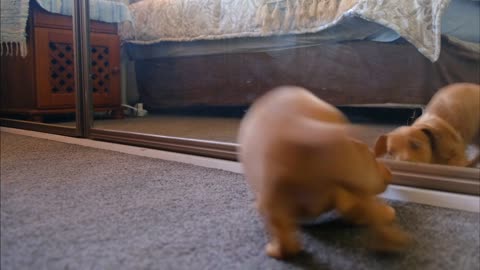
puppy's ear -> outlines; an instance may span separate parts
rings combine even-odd
[[[434,150],[436,149],[437,139],[438,141],[438,136],[436,135],[435,134],[433,130],[426,128],[421,128],[421,131],[428,137],[431,149]]]
[[[377,138],[375,145],[374,150],[376,157],[384,156],[387,150],[387,141],[388,135],[384,134]]]

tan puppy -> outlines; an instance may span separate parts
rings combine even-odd
[[[369,225],[377,237],[380,248],[394,250],[403,247],[406,242],[406,234],[392,225],[396,211],[374,196],[384,191],[391,178],[391,172],[381,163],[376,161],[374,154],[366,145],[347,136],[349,126],[347,120],[340,111],[319,99],[305,89],[294,87],[282,87],[271,91],[254,103],[241,123],[238,140],[240,144],[239,158],[242,163],[247,180],[256,196],[257,207],[264,219],[272,240],[266,246],[267,255],[281,259],[301,251],[301,245],[296,233],[299,220],[316,217],[327,211],[336,209],[346,218],[358,223]]]
[[[470,166],[478,159],[478,155],[474,158],[469,160],[466,155],[466,147],[474,138],[478,136],[480,128],[480,85],[465,83],[457,83],[445,87],[439,90],[433,97],[427,106],[423,115],[416,120],[411,126],[402,126],[387,134],[381,135],[377,140],[375,146],[375,152],[377,157],[387,154],[398,160],[417,162],[432,163],[459,166]]]

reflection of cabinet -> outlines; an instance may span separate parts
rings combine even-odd
[[[27,28],[28,40],[28,54],[25,59],[18,56],[1,57],[1,90],[0,94],[2,114],[21,114],[35,120],[41,120],[45,114],[71,113],[75,111],[75,98],[73,44],[72,26],[71,17],[48,13],[40,9],[37,5],[33,5],[31,14]],[[112,111],[116,117],[122,117],[120,83],[120,61],[119,38],[117,34],[116,25],[98,22],[91,22],[91,30],[92,85],[94,106],[96,111]]]

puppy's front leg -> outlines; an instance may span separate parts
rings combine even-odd
[[[359,197],[343,189],[337,189],[335,196],[335,208],[347,219],[357,224],[368,225],[375,223],[392,223],[395,218],[395,210],[391,207],[385,204],[379,202],[377,198],[368,196],[369,197]],[[373,211],[378,214],[370,212]]]
[[[466,153],[462,152],[464,153],[459,153],[455,155],[455,156],[448,160],[447,165],[454,166],[466,167],[472,165],[470,164],[474,163],[474,160],[469,160],[466,154]]]
[[[394,252],[403,250],[410,242],[410,236],[393,223],[395,217],[395,213],[394,209],[387,205],[379,199],[374,197],[372,197],[361,204],[363,204],[364,213],[370,218],[370,230],[374,233],[375,239],[372,247],[377,250],[380,251]]]
[[[365,197],[358,197],[348,192],[340,190],[337,194],[337,210],[345,217],[357,223],[368,225],[375,236],[376,240],[373,247],[378,250],[387,251],[398,251],[404,248],[409,242],[409,236],[393,224],[395,217],[395,210],[381,201],[381,200],[373,196]]]

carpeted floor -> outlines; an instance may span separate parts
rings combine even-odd
[[[250,194],[241,175],[224,171],[88,148],[5,133],[1,133],[1,269],[235,269],[476,269],[480,268],[480,214],[444,209],[408,203],[391,202],[398,212],[399,221],[403,227],[414,235],[415,243],[405,254],[394,256],[381,256],[370,253],[364,246],[366,232],[363,228],[350,226],[331,216],[322,219],[315,225],[304,227],[303,234],[307,252],[288,262],[280,262],[269,258],[262,252],[266,237],[260,219],[252,207]]]

